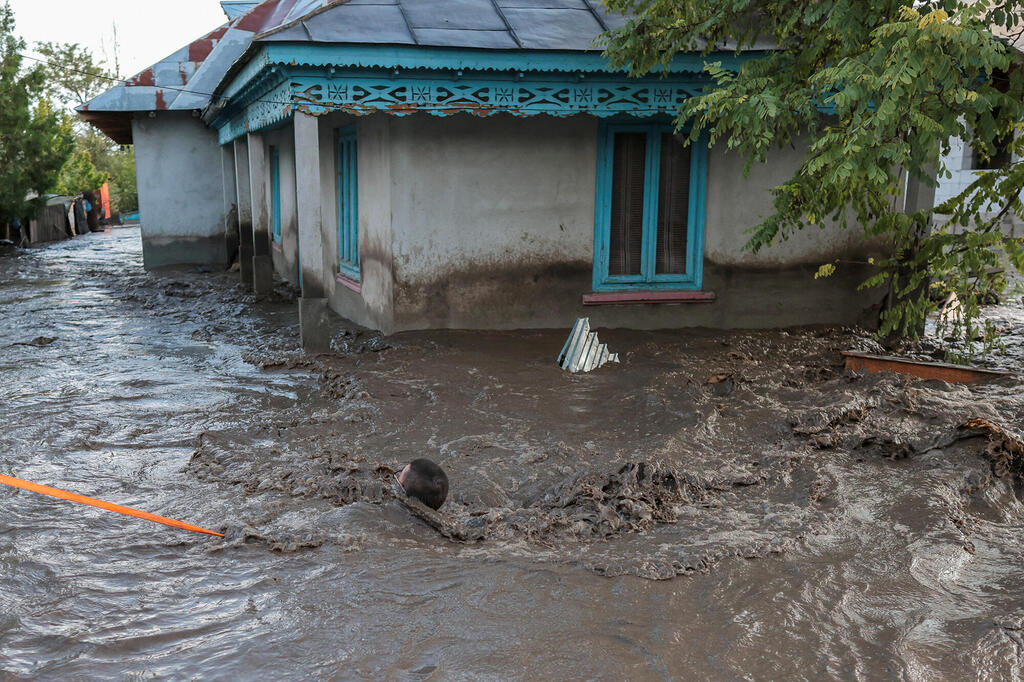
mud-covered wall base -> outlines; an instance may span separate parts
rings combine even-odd
[[[724,267],[705,262],[704,290],[716,293],[712,303],[650,304],[582,306],[582,295],[591,291],[591,263],[582,261],[513,268],[494,265],[449,270],[433,281],[396,282],[395,331],[434,328],[497,329],[570,327],[576,317],[590,316],[593,327],[651,329],[687,327],[731,328],[772,328],[815,324],[858,325],[872,327],[877,323],[877,311],[884,294],[883,290],[858,291],[856,286],[870,275],[866,267],[844,267],[831,278],[814,280],[816,265],[773,270]]]
[[[228,251],[228,242],[225,236],[209,237],[186,237],[180,238],[147,236],[144,231],[142,236],[144,268],[148,270],[165,267],[195,265],[219,265],[226,266],[230,255]]]
[[[145,264],[147,268],[192,264],[226,264],[228,260],[227,245],[231,201],[227,198],[233,184],[233,174],[225,166],[226,160],[217,139],[217,135],[189,112],[156,112],[151,115],[136,115],[132,121]]]
[[[396,282],[395,326],[397,330],[437,328],[477,328],[500,329],[560,327],[572,323],[580,307],[581,295],[590,290],[592,264],[586,261],[573,261],[521,266],[510,266],[502,263],[484,264],[468,268],[449,268],[432,281]]]

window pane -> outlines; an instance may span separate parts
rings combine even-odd
[[[339,233],[338,237],[339,255],[339,267],[342,273],[355,280],[359,280],[358,217],[357,147],[355,134],[351,132],[343,132],[339,134],[337,145],[337,161],[338,183],[337,193]]]
[[[646,140],[645,133],[616,133],[614,137],[614,145],[609,258],[609,275],[641,275],[641,263]]]
[[[272,234],[275,241],[282,242],[281,217],[280,165],[279,151],[276,146],[270,146],[271,168],[271,191],[272,213]]]
[[[689,203],[690,169],[690,149],[676,140],[673,134],[662,134],[661,147],[660,176],[658,206],[656,262],[655,273],[660,274],[685,274]]]

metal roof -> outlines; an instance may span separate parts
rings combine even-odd
[[[245,51],[256,34],[285,21],[294,7],[301,4],[309,4],[309,0],[266,0],[262,2],[251,2],[249,10],[236,14],[225,24],[174,52],[155,64],[77,108],[81,117],[103,131],[116,142],[123,144],[131,143],[130,112],[167,111],[184,111],[201,109],[209,103],[210,95],[231,66]]]
[[[259,0],[222,0],[220,3],[222,9],[229,20],[235,19],[259,4]]]
[[[131,143],[130,112],[202,110],[234,64],[236,70],[247,57],[247,49],[255,43],[310,42],[367,45],[394,45],[527,51],[597,51],[595,41],[603,31],[623,25],[624,18],[607,13],[599,0],[360,0],[266,0],[259,2],[225,0],[222,5],[230,21],[78,108],[79,114],[120,143]]]
[[[625,18],[607,12],[599,0],[430,0],[350,0],[325,4],[324,0],[308,0],[302,4],[310,9],[300,16],[266,28],[255,39],[260,42],[301,42],[418,45],[434,47],[577,51],[598,49],[594,42],[605,30],[622,26]]]

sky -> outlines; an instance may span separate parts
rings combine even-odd
[[[96,57],[104,57],[111,69],[114,63],[114,24],[116,28],[121,75],[130,77],[226,22],[226,18],[217,0],[9,0],[15,15],[17,33],[27,42],[30,49],[37,41],[50,41],[63,43],[76,42],[88,48]]]

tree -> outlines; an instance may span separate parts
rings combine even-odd
[[[88,190],[95,190],[108,181],[109,176],[95,166],[87,151],[74,151],[64,164],[60,171],[57,183],[54,189],[57,194],[75,195]]]
[[[138,210],[138,200],[136,178],[135,155],[132,147],[127,147],[110,157],[107,169],[110,174],[110,191],[113,210],[122,213]]]
[[[118,76],[108,70],[104,61],[100,59],[95,59],[89,50],[76,43],[37,42],[36,51],[44,58],[43,67],[47,75],[46,95],[64,107],[81,105],[110,88]]]
[[[0,221],[12,221],[16,218],[22,218],[33,209],[26,196],[33,192],[42,193],[54,184],[58,172],[70,152],[72,141],[72,131],[70,119],[65,113],[54,109],[43,96],[45,85],[45,72],[39,67],[22,68],[21,50],[26,46],[14,33],[14,17],[8,2],[4,2],[0,7],[0,100],[3,104],[0,108]]]
[[[747,247],[755,251],[778,244],[795,231],[811,226],[861,227],[866,236],[885,240],[891,254],[862,286],[889,286],[890,296],[881,320],[881,334],[916,337],[945,294],[957,294],[963,315],[951,319],[969,354],[975,337],[983,336],[985,351],[998,344],[998,334],[990,324],[979,329],[976,321],[982,299],[1007,287],[1001,271],[1008,263],[1024,272],[1024,247],[1001,232],[1001,220],[1010,212],[1023,216],[1020,194],[1024,187],[1024,164],[1018,162],[981,175],[965,192],[940,207],[906,205],[907,187],[936,185],[935,175],[948,173],[941,163],[952,138],[960,137],[984,155],[993,155],[999,143],[1012,138],[1011,150],[1021,157],[1022,138],[1013,136],[1024,124],[1024,78],[1018,52],[1009,45],[1024,34],[1024,1],[978,2],[956,0],[606,0],[610,9],[635,16],[609,35],[605,54],[614,66],[628,67],[635,76],[658,70],[680,52],[710,53],[728,40],[742,50],[767,37],[776,47],[745,60],[737,71],[728,71],[710,57],[705,67],[714,84],[681,106],[676,125],[691,124],[690,141],[703,134],[746,156],[748,165],[765,160],[772,148],[790,145],[799,134],[810,139],[803,163],[793,176],[774,189],[773,214],[751,229]],[[936,212],[951,217],[946,227],[934,228],[932,218]],[[822,276],[844,264],[832,262],[818,271]],[[992,26],[1001,27],[1005,40],[995,39]]]
[[[121,148],[104,135],[89,125],[80,122],[76,127],[74,151],[62,171],[62,180],[58,191],[74,194],[87,189],[95,189],[109,178],[112,210],[124,212],[137,209],[137,193],[133,150],[127,147]],[[94,58],[89,50],[75,43],[39,42],[35,48],[45,59],[44,68],[47,74],[47,94],[56,105],[66,108],[81,105],[109,88],[119,77],[117,70],[111,71],[103,60]],[[104,178],[91,185],[82,185],[100,177]],[[115,25],[115,63],[117,58]]]

